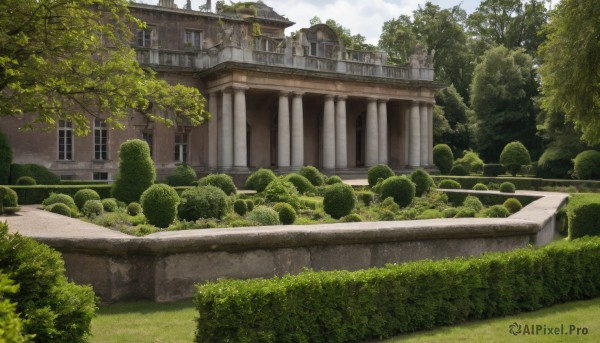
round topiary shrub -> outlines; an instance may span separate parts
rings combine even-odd
[[[518,199],[514,198],[508,198],[510,199],[506,199],[503,205],[511,214],[513,214],[521,210],[523,207],[521,203]]]
[[[515,187],[513,183],[509,182],[504,182],[500,184],[499,191],[505,193],[515,193]]]
[[[113,198],[107,198],[102,200],[101,201],[102,205],[105,212],[114,212],[118,209],[118,205],[116,200]]]
[[[396,176],[395,175],[391,168],[385,164],[379,164],[373,166],[368,169],[367,175],[369,186],[371,187],[375,186],[380,178],[385,180],[391,177]]]
[[[459,210],[457,208],[451,207],[449,208],[447,208],[442,211],[442,214],[444,218],[451,218],[455,217]]]
[[[531,164],[531,159],[528,151],[522,143],[516,141],[507,144],[501,153],[500,158],[500,162],[506,169],[510,173],[514,176],[520,171],[523,165],[527,165]]]
[[[146,218],[150,224],[160,228],[165,228],[169,226],[177,216],[177,206],[180,201],[180,199],[176,191],[170,186],[163,184],[158,184],[150,186],[141,196],[141,205]]]
[[[600,178],[600,152],[593,150],[589,150],[579,153],[574,160],[574,170],[573,174],[576,178],[581,179],[596,179]]]
[[[459,158],[455,161],[454,165],[462,165],[465,170],[467,174],[476,173],[481,173],[483,168],[484,163],[479,157],[478,153],[471,151],[466,151],[463,157]]]
[[[415,185],[415,195],[420,198],[424,193],[429,191],[433,187],[435,187],[435,183],[432,177],[423,169],[419,168],[410,175],[411,180]]]
[[[298,192],[292,183],[286,181],[281,179],[276,179],[270,183],[263,192],[264,197],[267,202],[273,203],[284,202],[289,204],[295,209],[299,208],[300,204]]]
[[[362,222],[362,219],[360,215],[356,213],[352,213],[345,216],[340,219],[340,222]]]
[[[83,206],[82,205],[81,211],[85,216],[89,218],[93,218],[103,214],[104,211],[102,203],[100,200],[87,200]]]
[[[196,178],[196,173],[192,167],[185,163],[181,163],[183,164],[178,165],[175,170],[173,174],[168,176],[166,179],[167,184],[174,186],[187,186],[191,185]]]
[[[248,218],[252,221],[264,226],[273,225],[279,225],[279,214],[273,209],[266,206],[258,206],[249,213]]]
[[[184,191],[181,195],[181,201],[178,208],[178,214],[180,219],[190,221],[195,221],[201,218],[207,219],[211,218],[218,219],[222,219],[228,211],[228,199],[226,194],[219,188],[212,186],[199,186]]]
[[[538,159],[536,170],[536,177],[550,179],[565,179],[570,178],[570,174],[574,169],[574,158],[577,152],[576,148],[557,145],[550,145]]]
[[[401,207],[405,207],[411,204],[415,196],[416,190],[416,186],[410,179],[405,176],[394,176],[387,179],[382,183],[381,188],[381,198],[384,199],[391,197],[393,198],[395,203]]]
[[[279,220],[281,224],[288,225],[293,224],[296,219],[297,214],[296,213],[295,209],[290,205],[286,203],[278,203],[273,206],[273,208],[278,214]]]
[[[445,144],[437,144],[433,149],[433,161],[434,165],[440,169],[441,174],[445,175],[449,174],[453,166],[454,158],[451,148]]]
[[[305,177],[299,174],[295,173],[291,173],[291,174],[286,175],[284,179],[289,182],[293,184],[300,194],[314,193],[316,190],[312,183]]]
[[[2,195],[2,197],[0,201],[2,201],[2,206],[7,207],[17,207],[18,205],[18,196],[16,192],[12,189],[8,187],[4,186],[0,186],[0,195]]]
[[[354,208],[356,204],[356,200],[352,186],[342,183],[327,186],[324,192],[323,207],[324,211],[332,217],[338,219],[349,214]]]
[[[136,216],[142,212],[142,208],[140,204],[136,202],[133,202],[129,204],[126,209],[128,215],[132,216]]]
[[[463,193],[447,192],[448,201],[455,206],[461,206],[467,195]],[[439,184],[439,188],[444,189],[461,189],[461,185],[457,181],[449,179],[443,179]]]
[[[468,208],[464,207],[466,208],[461,208],[456,214],[454,217],[455,218],[468,218],[475,217],[476,213],[472,208]]]
[[[32,177],[28,176],[21,176],[23,177],[19,177],[16,182],[16,185],[25,185],[23,186],[31,185],[35,185],[37,184],[36,180]]]
[[[233,205],[234,212],[241,216],[243,216],[248,212],[248,208],[247,203],[245,200],[241,199],[236,199]]]
[[[250,175],[247,179],[245,185],[246,188],[255,190],[259,193],[263,192],[270,183],[277,178],[273,171],[269,169],[265,169],[261,168],[255,172]]]
[[[468,174],[468,173],[464,167],[465,166],[459,165],[454,165],[451,170],[450,173],[450,175],[457,176],[467,176]]]
[[[47,207],[47,211],[65,216],[71,217],[72,213],[71,214],[71,209],[66,205],[62,203],[57,203]]]
[[[125,141],[120,147],[119,156],[120,162],[117,177],[111,191],[112,197],[117,199],[126,203],[136,202],[140,200],[141,194],[151,186],[153,185],[156,178],[156,173],[154,163],[151,158],[149,146],[145,141],[137,139]]]
[[[464,207],[473,209],[476,213],[480,212],[484,207],[480,199],[474,196],[468,195],[463,202]]]
[[[488,188],[485,184],[481,183],[478,183],[474,185],[472,189],[475,190],[483,191],[487,191],[488,189]]]
[[[324,175],[316,168],[312,166],[303,166],[297,173],[303,176],[310,181],[313,186],[322,186],[324,182]]]
[[[100,198],[99,194],[95,191],[91,189],[82,189],[78,191],[77,191],[73,197],[73,199],[78,209],[82,209],[85,203],[89,200],[100,200]]]
[[[436,209],[427,209],[417,216],[416,219],[422,220],[425,219],[434,219],[443,218],[443,213]]]
[[[325,184],[330,185],[332,185],[338,183],[342,183],[343,181],[340,177],[336,175],[332,175],[332,176],[326,178],[325,183]]]
[[[232,177],[226,174],[210,174],[205,177],[201,178],[198,183],[199,186],[213,186],[221,189],[227,195],[237,194],[237,190],[234,183]]]
[[[252,211],[254,208],[254,201],[251,199],[247,199],[246,200],[245,199],[246,205],[248,209],[248,211]]]
[[[490,207],[484,211],[484,216],[488,218],[505,218],[509,216],[510,214],[508,209],[502,205],[495,205]]]
[[[43,199],[42,205],[45,206],[49,206],[56,203],[62,203],[66,205],[72,210],[77,210],[77,207],[72,197],[68,195],[64,194],[56,193],[52,193],[49,197],[44,200]]]

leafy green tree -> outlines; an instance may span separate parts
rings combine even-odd
[[[341,43],[348,49],[353,50],[359,50],[374,51],[378,49],[373,45],[366,43],[366,37],[359,34],[354,34],[347,28],[341,25],[332,19],[329,19],[324,23],[331,28],[336,34]],[[315,15],[309,22],[311,26],[317,25],[322,23],[321,19]]]
[[[534,156],[539,156],[541,148],[541,140],[536,134],[536,116],[538,111],[532,99],[537,95],[537,84],[534,75],[532,58],[521,50],[512,51],[502,46],[488,50],[483,57],[481,62],[475,69],[471,90],[472,107],[475,113],[477,148],[481,158],[488,162],[497,160],[503,146],[512,141],[520,141],[531,149]]]
[[[140,68],[130,44],[133,39],[132,27],[144,27],[145,24],[132,17],[128,9],[129,0],[90,0],[68,1],[44,0],[5,0],[0,3],[0,116],[34,114],[24,127],[30,129],[36,127],[54,128],[57,119],[66,119],[73,122],[75,133],[81,135],[90,133],[89,116],[108,116],[106,122],[112,128],[122,128],[134,110],[153,120],[160,121],[168,125],[179,119],[184,119],[193,125],[200,125],[209,115],[204,109],[205,101],[197,89],[180,85],[171,86],[166,81],[157,79],[153,72]]]
[[[547,40],[540,48],[539,52],[542,60],[539,70],[542,82],[542,107],[550,112],[554,111],[566,114],[566,119],[574,123],[576,128],[583,133],[582,139],[590,144],[600,144],[600,85],[600,8],[596,0],[562,0],[551,14],[551,20],[546,28]]]
[[[449,145],[455,155],[459,155],[463,151],[474,147],[474,130],[472,121],[474,116],[473,112],[464,102],[462,97],[452,84],[436,94],[436,104],[443,110],[443,114],[448,123],[449,128],[438,138],[434,135],[434,141]]]

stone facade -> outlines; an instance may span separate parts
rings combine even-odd
[[[133,45],[141,65],[153,68],[160,77],[173,84],[179,83],[198,88],[207,99],[212,119],[200,127],[184,126],[167,128],[134,115],[125,131],[103,130],[102,123],[89,137],[71,137],[66,123],[55,132],[20,133],[21,119],[9,118],[0,119],[0,129],[7,133],[14,150],[14,163],[40,163],[68,179],[114,179],[118,164],[118,146],[127,139],[138,138],[149,141],[160,179],[169,174],[178,163],[186,162],[200,172],[220,171],[245,172],[252,168],[265,167],[287,170],[309,165],[336,172],[385,163],[396,169],[432,166],[432,125],[434,94],[441,85],[433,81],[432,59],[418,47],[407,66],[387,66],[385,53],[348,50],[344,47],[330,28],[322,24],[301,30],[292,36],[285,36],[285,29],[294,24],[261,2],[255,3],[255,9],[218,8],[216,13],[175,8],[172,1],[160,1],[158,5],[130,4],[132,15],[147,23],[147,30],[136,30]]]

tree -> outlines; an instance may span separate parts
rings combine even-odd
[[[0,3],[0,116],[15,116],[30,112],[34,116],[24,127],[30,129],[36,127],[54,128],[58,119],[72,120],[76,134],[82,135],[90,132],[89,115],[105,118],[108,126],[121,129],[134,110],[152,119],[163,122],[168,125],[179,119],[184,119],[193,125],[200,125],[209,115],[204,109],[205,101],[197,89],[180,85],[171,86],[163,80],[158,80],[152,71],[140,69],[135,53],[129,46],[133,38],[131,27],[145,27],[142,23],[131,16],[127,7],[129,2],[125,0],[84,0],[76,1],[42,0],[5,0]]]
[[[353,35],[349,29],[339,24],[333,19],[329,19],[324,23],[328,26],[335,32],[340,42],[348,49],[352,50],[373,51],[377,50],[377,48],[370,44],[366,43],[366,37],[359,34]],[[317,25],[322,23],[321,19],[315,15],[309,22],[311,26]]]
[[[522,142],[532,150],[532,155],[536,157],[541,153],[541,140],[536,134],[536,120],[537,110],[532,99],[537,95],[537,86],[534,75],[532,58],[521,50],[511,51],[502,46],[491,49],[485,53],[480,64],[476,66],[471,87],[471,97],[472,107],[475,113],[477,150],[486,162],[497,161],[503,146],[512,141],[518,140]]]
[[[600,10],[597,0],[562,0],[551,16],[551,20],[545,31],[548,39],[540,48],[539,52],[542,60],[541,66],[539,70],[542,82],[542,107],[550,112],[555,111],[566,114],[566,119],[574,123],[576,128],[583,133],[582,139],[590,144],[600,144],[600,86]]]
[[[473,111],[464,103],[463,99],[454,86],[450,85],[437,93],[435,97],[436,103],[443,110],[443,114],[448,123],[448,129],[438,137],[434,137],[434,141],[447,144],[450,146],[454,154],[458,156],[464,151],[474,147],[473,115]]]

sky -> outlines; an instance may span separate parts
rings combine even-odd
[[[384,22],[398,17],[403,14],[410,15],[419,5],[423,6],[426,0],[262,0],[265,4],[271,7],[278,13],[285,16],[297,24],[285,30],[287,34],[305,27],[309,27],[309,20],[317,15],[324,22],[328,19],[333,19],[339,24],[349,29],[352,34],[360,34],[366,37],[367,43],[377,45],[381,31]],[[431,2],[438,5],[442,8],[449,8],[459,4],[468,13],[475,11],[481,0],[431,0]],[[191,0],[192,9],[197,9],[201,5],[205,4],[207,0]],[[138,0],[138,2],[150,4],[158,4],[158,0]],[[185,6],[186,0],[175,0],[176,4],[181,8]],[[212,0],[213,12],[217,0]]]

